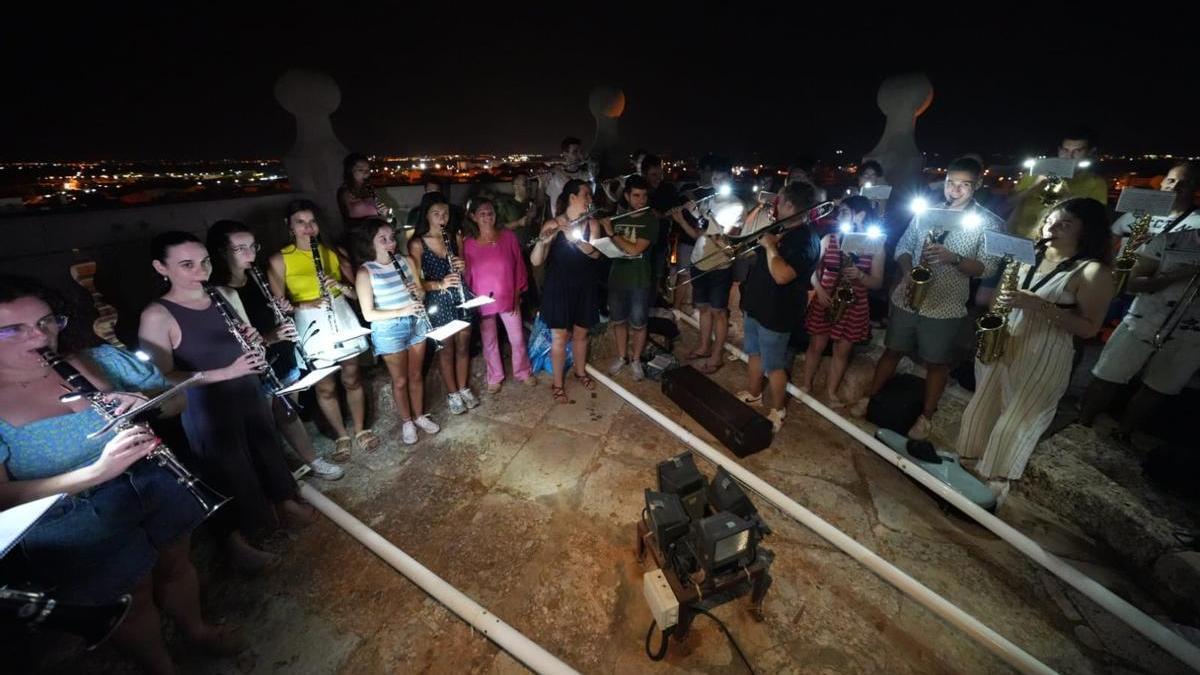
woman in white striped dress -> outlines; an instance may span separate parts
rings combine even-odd
[[[998,301],[1012,308],[1008,318],[1009,339],[1003,355],[992,365],[976,362],[977,389],[964,413],[957,446],[962,457],[979,459],[974,469],[1001,498],[1007,492],[1008,481],[1020,478],[1037,442],[1055,416],[1058,403],[1067,388],[1072,367],[1075,337],[1091,338],[1099,331],[1113,293],[1111,272],[1105,264],[1111,250],[1106,207],[1093,199],[1077,198],[1060,203],[1044,218],[1036,266],[1019,265],[1019,290],[1002,294]]]

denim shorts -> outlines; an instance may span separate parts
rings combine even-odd
[[[692,304],[698,307],[706,307],[716,310],[724,310],[728,308],[733,279],[733,271],[732,267],[704,272],[692,267],[689,272],[692,279]]]
[[[610,322],[614,324],[620,324],[628,322],[633,329],[641,329],[646,327],[651,296],[651,288],[630,288],[628,289],[610,289],[608,295],[609,314]]]
[[[58,600],[92,604],[106,603],[132,591],[141,579],[152,570],[160,552],[192,531],[206,517],[199,504],[168,470],[150,461],[138,460],[124,473],[91,489],[63,497],[22,539],[15,564],[22,575],[53,594]]]
[[[744,317],[744,328],[743,351],[748,355],[759,355],[762,360],[763,373],[768,373],[780,370],[791,371],[791,362],[794,357],[789,351],[790,333],[773,331],[765,328],[747,313]]]
[[[403,316],[396,318],[371,322],[372,333],[371,337],[376,357],[400,352],[425,341],[425,333],[420,329],[416,316]]]

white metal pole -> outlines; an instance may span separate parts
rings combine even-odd
[[[345,531],[431,596],[529,668],[538,673],[579,675],[575,670],[455,588],[306,483],[301,483],[300,496]]]

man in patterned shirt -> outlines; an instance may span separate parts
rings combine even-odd
[[[877,394],[892,376],[903,356],[918,357],[927,367],[923,413],[908,432],[910,439],[927,439],[931,419],[947,383],[951,364],[955,358],[955,343],[966,320],[970,278],[992,275],[998,266],[998,260],[983,254],[984,230],[1000,230],[1003,223],[999,218],[976,203],[973,196],[980,184],[982,169],[976,159],[958,158],[948,166],[943,188],[946,204],[940,208],[964,212],[962,226],[947,231],[943,242],[926,244],[927,227],[922,227],[920,215],[915,215],[897,245],[894,256],[898,264],[901,282],[893,290],[884,353],[877,364],[869,396]],[[913,311],[906,306],[907,283],[915,260],[933,269],[933,275],[919,309]],[[870,396],[861,398],[851,411],[858,416],[865,416]]]

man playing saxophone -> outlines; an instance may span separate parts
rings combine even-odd
[[[951,364],[956,358],[956,339],[966,318],[970,278],[992,276],[997,266],[997,259],[983,255],[983,231],[1000,229],[1000,219],[974,202],[974,194],[980,183],[982,169],[976,160],[959,157],[948,166],[943,188],[946,210],[964,212],[961,226],[946,231],[943,243],[928,243],[928,227],[922,226],[920,214],[914,217],[898,242],[895,255],[902,281],[893,291],[884,353],[877,364],[869,396],[861,398],[851,411],[859,417],[865,414],[870,398],[880,391],[893,375],[903,355],[919,358],[927,368],[923,413],[907,434],[913,439],[927,438],[931,419],[946,385]],[[915,261],[929,267],[932,274],[918,307],[908,308],[910,275]],[[918,242],[927,243],[918,251]]]
[[[1010,199],[1011,213],[1008,231],[1019,236],[1036,240],[1048,206],[1045,202],[1049,199],[1052,203],[1074,197],[1086,197],[1107,204],[1108,186],[1103,178],[1081,163],[1095,161],[1096,145],[1094,132],[1084,126],[1068,131],[1062,138],[1056,155],[1061,159],[1071,159],[1080,162],[1072,178],[1062,179],[1061,186],[1051,193],[1049,182],[1046,176],[1024,176],[1018,181]]]
[[[1108,341],[1092,373],[1094,377],[1084,397],[1081,423],[1091,425],[1097,416],[1108,409],[1123,386],[1141,372],[1141,385],[1126,407],[1115,436],[1124,441],[1169,397],[1179,394],[1200,366],[1200,304],[1194,301],[1195,291],[1188,288],[1200,282],[1200,230],[1180,226],[1192,208],[1193,194],[1200,182],[1200,168],[1194,163],[1180,163],[1170,170],[1162,188],[1176,191],[1177,199],[1165,225],[1151,226],[1153,238],[1137,250],[1137,261],[1128,280],[1127,291],[1135,295],[1132,305]]]

